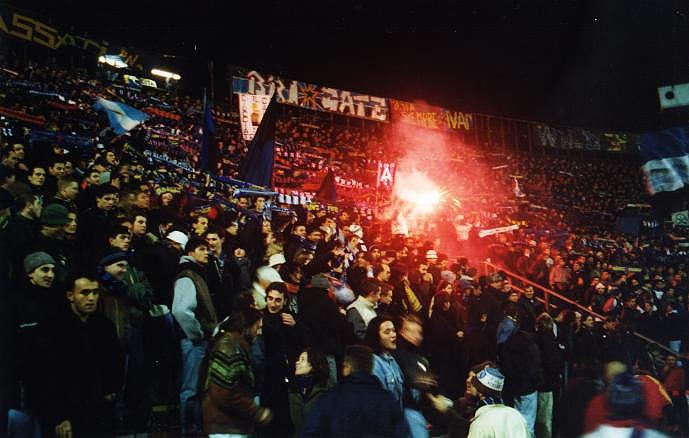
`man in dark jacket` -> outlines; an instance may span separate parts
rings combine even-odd
[[[303,223],[298,223],[293,225],[291,233],[287,239],[286,245],[285,256],[288,262],[293,262],[298,251],[306,247],[306,227]]]
[[[469,314],[468,323],[469,329],[480,326],[482,322],[487,322],[490,324],[496,324],[499,319],[498,304],[492,299],[488,295],[484,294],[480,287],[472,287],[468,292],[467,300],[468,316]]]
[[[313,347],[326,354],[330,363],[331,380],[337,376],[334,364],[342,359],[343,346],[357,343],[353,327],[339,311],[336,302],[328,293],[329,283],[324,274],[313,275],[310,286],[301,291],[298,296],[299,319],[304,323],[307,333],[312,337]]]
[[[148,386],[150,381],[147,370],[148,359],[144,345],[144,327],[152,307],[153,290],[145,276],[128,262],[128,254],[115,247],[108,247],[100,256],[97,272],[105,293],[100,296],[103,314],[116,326],[118,339],[127,358],[126,377],[126,391],[124,395],[125,413],[125,422],[137,430],[144,427],[149,415],[150,405]]]
[[[543,383],[543,374],[539,349],[529,333],[519,329],[517,318],[519,308],[515,306],[507,306],[505,310],[506,316],[498,328],[497,336],[498,350],[498,364],[505,377],[504,397],[525,417],[531,436],[534,436],[534,430],[537,411],[537,388]]]
[[[549,437],[553,436],[552,428],[553,426],[553,402],[560,390],[561,378],[564,367],[564,363],[553,330],[554,323],[552,317],[546,313],[539,315],[537,322],[537,332],[535,336],[535,340],[539,348],[541,355],[543,370],[543,379],[541,385],[537,387],[538,393],[538,403],[536,425],[537,436],[542,437]]]
[[[216,296],[217,310],[218,320],[222,320],[229,314],[235,288],[235,282],[232,275],[232,270],[230,265],[232,260],[230,254],[226,253],[224,247],[225,233],[222,228],[215,226],[210,226],[205,236],[205,239],[209,249],[209,261],[206,267],[207,273],[206,277],[211,294]]]
[[[522,296],[518,299],[520,328],[526,331],[533,333],[535,329],[536,318],[544,311],[544,307],[542,303],[537,300],[534,295],[534,290],[532,286],[526,286]]]
[[[343,366],[343,381],[318,400],[307,417],[302,437],[340,437],[373,436],[398,437],[405,436],[406,428],[403,414],[393,394],[381,387],[378,379],[371,374],[373,363],[373,353],[369,347],[354,345],[346,348]]]
[[[56,204],[50,204],[43,207],[39,221],[40,225],[39,231],[35,237],[29,244],[25,252],[26,254],[37,251],[42,251],[51,255],[58,263],[56,267],[56,281],[60,283],[65,280],[68,272],[73,271],[70,268],[72,258],[64,241],[63,226],[69,222],[68,213],[70,212],[63,206]]]
[[[270,408],[274,414],[274,418],[268,428],[262,430],[262,434],[271,435],[293,435],[293,426],[290,419],[287,382],[298,356],[305,346],[305,341],[301,324],[297,322],[294,315],[286,311],[285,306],[288,294],[285,284],[281,282],[275,282],[268,285],[266,289],[266,312],[263,317],[263,332],[260,339],[264,348],[265,364],[265,379],[261,384],[260,393],[262,406]]]
[[[115,218],[118,196],[118,190],[114,187],[110,185],[100,185],[96,190],[96,205],[81,212],[78,221],[80,229],[79,236],[80,247],[88,250],[89,256],[94,257],[101,248],[106,239],[107,233],[115,223]]]
[[[10,217],[6,226],[0,234],[0,269],[3,280],[10,278],[10,274],[14,269],[13,278],[21,278],[21,263],[12,263],[18,254],[23,254],[29,244],[38,232],[38,219],[40,218],[43,206],[42,201],[38,196],[31,194],[25,194],[17,197],[16,204],[18,210],[16,214]]]
[[[78,208],[75,201],[79,193],[79,186],[77,181],[71,177],[65,177],[57,179],[57,191],[54,197],[50,199],[49,204],[59,204],[71,211],[77,212]]]
[[[24,279],[18,279],[14,294],[8,297],[9,316],[12,320],[9,324],[8,349],[10,353],[7,357],[12,359],[9,369],[12,384],[9,390],[10,407],[18,410],[22,408],[37,413],[43,405],[44,385],[44,363],[46,352],[50,345],[50,323],[56,309],[62,306],[63,300],[53,286],[55,275],[56,262],[48,253],[37,252],[25,256],[23,264]],[[22,428],[16,433],[31,435],[31,430]]]
[[[146,275],[154,289],[154,303],[171,307],[172,303],[172,292],[175,277],[175,273],[181,257],[184,253],[185,248],[188,241],[188,236],[183,232],[176,230],[169,233],[166,238],[154,246],[153,253],[156,264],[141,268]]]
[[[116,394],[121,391],[123,380],[123,360],[112,323],[96,312],[100,289],[98,281],[85,275],[74,275],[67,279],[69,305],[58,311],[51,330],[50,345],[46,357],[61,359],[52,362],[51,371],[46,377],[40,414],[42,426],[47,427],[46,434],[54,433],[58,436],[97,436],[113,432]]]

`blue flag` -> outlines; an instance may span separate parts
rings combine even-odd
[[[656,132],[648,132],[640,134],[639,147],[643,164],[642,169],[646,178],[648,191],[652,194],[677,190],[689,186],[689,127],[667,129]]]
[[[277,103],[273,95],[255,135],[248,147],[248,152],[241,166],[241,179],[248,182],[259,186],[268,187],[272,187],[272,180],[274,165],[275,128],[277,117]]]
[[[206,96],[204,91],[204,120],[200,154],[200,167],[202,171],[207,171],[213,173],[217,173],[217,163],[218,155],[217,146],[215,140],[215,129],[212,111],[212,104]]]
[[[102,110],[106,112],[108,116],[110,124],[116,134],[120,135],[132,129],[148,118],[148,117],[145,113],[123,103],[99,98],[93,108],[97,110]]]

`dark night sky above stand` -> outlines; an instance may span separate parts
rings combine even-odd
[[[203,60],[212,57],[218,66],[224,62],[280,73],[288,77],[382,96],[424,100],[449,108],[580,126],[639,130],[687,123],[689,111],[679,109],[660,114],[656,86],[689,81],[689,4],[682,1],[609,0],[459,2],[450,0],[358,2],[269,0],[261,2],[174,2],[150,1],[138,3],[96,2],[81,0],[46,2],[39,0],[10,1],[18,7],[56,18],[56,22],[70,25],[115,42],[176,55],[179,69],[197,65],[198,77],[187,75],[195,88],[204,76]]]

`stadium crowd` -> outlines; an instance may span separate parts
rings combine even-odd
[[[529,202],[513,194],[513,178],[503,173],[463,180],[463,191],[474,196],[456,213],[437,212],[442,219],[429,230],[393,236],[388,223],[348,203],[315,210],[296,205],[289,212],[272,210],[269,197],[209,185],[169,162],[179,159],[196,168],[202,111],[200,101],[143,90],[127,90],[81,72],[33,65],[4,67],[1,103],[5,115],[0,172],[0,262],[2,343],[2,413],[10,436],[107,436],[152,430],[153,405],[179,405],[179,433],[188,436],[497,436],[608,436],[609,432],[688,435],[685,374],[689,283],[682,241],[646,232],[632,238],[615,230],[615,218],[621,206],[644,199],[641,182],[632,165],[515,154],[511,157]],[[277,178],[289,187],[301,187],[326,164],[348,179],[370,181],[369,158],[399,157],[383,127],[339,126],[300,110],[288,109],[276,132],[286,159],[277,158]],[[96,97],[119,98],[138,108],[159,108],[142,126],[123,136],[114,135],[106,117],[91,108]],[[219,175],[234,177],[246,149],[236,121],[218,111]],[[580,304],[569,307],[562,299],[545,308],[540,290],[500,272],[485,272],[479,261],[485,257]],[[523,224],[518,230],[480,238],[478,231],[510,223]],[[641,340],[633,332],[644,334],[677,352]],[[474,160],[491,163],[491,155],[473,150]],[[167,161],[153,161],[145,150],[167,154]]]

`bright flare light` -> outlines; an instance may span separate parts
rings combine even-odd
[[[430,213],[438,203],[442,197],[441,193],[435,190],[425,192],[408,192],[404,191],[398,194],[400,199],[413,205],[412,209],[419,213]]]
[[[424,174],[414,169],[410,172],[399,171],[396,176],[395,187],[395,194],[399,201],[406,205],[401,206],[405,211],[406,209],[411,217],[427,214],[433,211],[444,195],[433,181]]]

